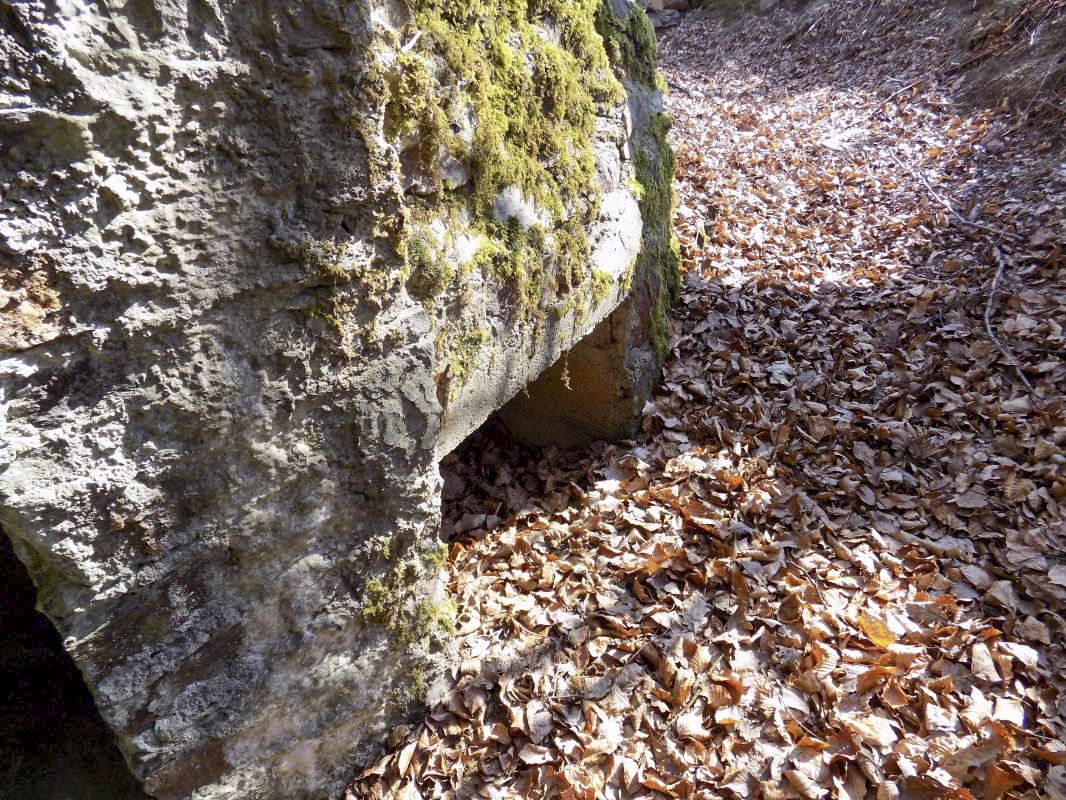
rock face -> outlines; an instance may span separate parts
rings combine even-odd
[[[655,83],[653,35],[642,11],[623,0],[251,0],[247,2],[29,0],[0,6],[0,333],[0,521],[133,772],[156,798],[306,798],[337,795],[354,768],[378,747],[388,726],[432,701],[448,680],[452,609],[440,582],[438,459],[575,345],[574,355],[548,372],[549,400],[508,410],[517,428],[533,419],[575,440],[630,431],[665,344],[665,311],[678,274],[669,228],[673,163]]]

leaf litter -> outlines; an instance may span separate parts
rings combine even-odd
[[[838,0],[730,24],[690,16],[660,44],[679,165],[678,229],[687,274],[682,301],[674,313],[671,357],[638,439],[573,453],[528,450],[491,426],[445,463],[445,530],[461,660],[454,688],[420,721],[392,730],[387,751],[352,781],[348,797],[791,798],[987,800],[1066,797],[1064,605],[1066,594],[1066,419],[1063,412],[1066,286],[1066,164],[1060,149],[1017,125],[1009,106],[963,107],[938,69],[950,42],[948,4]]]

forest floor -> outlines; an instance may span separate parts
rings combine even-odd
[[[792,798],[1066,798],[1066,361],[1066,162],[1061,146],[1030,127],[1010,100],[986,106],[964,99],[961,84],[944,66],[954,44],[948,3],[834,0],[830,17],[786,12],[731,21],[689,16],[660,43],[678,166],[685,289],[673,317],[673,351],[639,439],[574,453],[528,451],[488,433],[446,463],[446,522],[462,664],[456,688],[420,722],[394,730],[387,753],[358,777],[349,790],[353,797]]]

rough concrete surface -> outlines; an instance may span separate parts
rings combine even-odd
[[[530,70],[575,61],[566,49],[594,24],[608,45],[598,84],[581,96],[594,110],[590,178],[554,204],[500,180],[476,145],[493,109],[463,102],[473,85],[450,65],[447,27],[428,2],[399,2],[151,0],[21,1],[0,3],[0,522],[37,587],[39,607],[56,626],[134,774],[156,798],[303,798],[337,796],[351,772],[379,746],[386,728],[432,701],[449,679],[451,607],[440,583],[438,459],[622,305],[612,329],[625,332],[621,396],[648,385],[657,367],[645,330],[669,283],[659,258],[669,210],[648,202],[642,184],[666,171],[655,86],[648,81],[647,22],[623,0],[534,3],[503,49],[538,41]],[[430,75],[407,99],[449,90],[454,98],[436,134],[391,118],[409,76]],[[535,153],[531,187],[567,160],[558,151]],[[506,4],[485,0],[462,12],[488,18]],[[487,217],[476,197],[489,192],[493,211]]]

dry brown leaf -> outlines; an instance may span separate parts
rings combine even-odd
[[[865,742],[878,747],[887,747],[894,743],[899,738],[891,720],[876,713],[862,715],[852,714],[840,716],[846,725]]]
[[[1008,770],[994,765],[985,768],[984,795],[985,800],[999,800],[1010,789],[1024,782],[1022,779]]]
[[[549,748],[531,744],[525,744],[518,753],[518,758],[523,762],[531,765],[544,764],[553,760],[553,756]]]
[[[874,667],[860,674],[857,679],[856,687],[860,693],[864,693],[880,686],[890,677],[896,674],[897,670],[893,667]]]
[[[860,629],[875,645],[884,649],[889,647],[897,642],[897,637],[891,632],[883,621],[863,612],[858,619],[858,625]]]
[[[990,682],[999,682],[1001,679],[994,662],[988,646],[983,643],[979,642],[972,647],[970,660],[971,670],[974,676],[982,680]]]
[[[802,772],[795,769],[791,769],[784,772],[785,777],[799,795],[807,800],[813,800],[824,797],[828,793],[826,789],[820,787],[811,779]]]
[[[676,722],[678,733],[682,738],[688,738],[703,742],[709,740],[713,735],[709,730],[704,727],[702,714],[694,711],[681,715]]]

